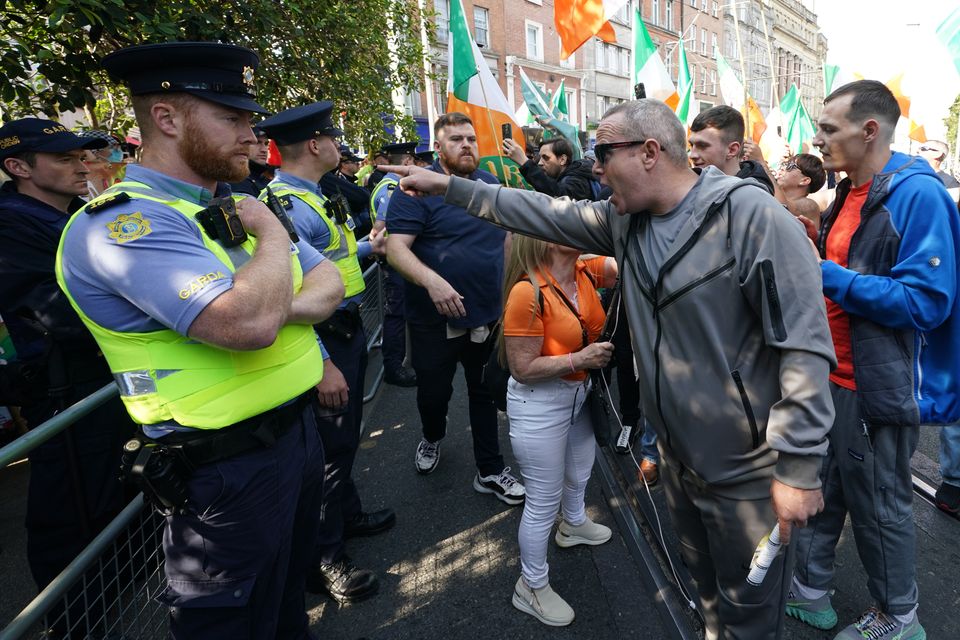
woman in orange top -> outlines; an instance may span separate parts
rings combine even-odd
[[[564,626],[574,619],[574,611],[549,585],[546,559],[549,536],[558,508],[562,508],[562,519],[555,540],[560,547],[603,544],[611,537],[611,529],[587,519],[584,506],[584,493],[594,461],[594,441],[589,412],[583,409],[589,383],[586,370],[605,367],[613,352],[611,342],[596,343],[606,317],[594,285],[612,287],[617,277],[615,260],[601,257],[580,261],[578,250],[515,234],[505,271],[504,308],[500,344],[511,372],[507,390],[507,409],[513,451],[520,465],[526,489],[526,498],[519,530],[522,575],[516,584],[512,601],[515,607],[549,625]]]

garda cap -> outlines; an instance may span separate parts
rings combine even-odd
[[[171,42],[130,47],[108,54],[102,61],[102,65],[113,79],[127,84],[133,96],[160,93],[186,93],[217,104],[257,113],[268,113],[256,101],[255,72],[259,64],[259,56],[251,49],[235,45],[209,42]]]
[[[45,119],[33,118],[23,118],[8,122],[0,128],[0,160],[25,152],[39,152],[62,153],[79,149],[89,150],[102,148],[108,146],[107,141],[97,138],[86,138],[78,136],[59,123]]]
[[[339,137],[343,135],[342,131],[334,125],[332,118],[333,104],[327,100],[288,109],[280,112],[260,122],[258,126],[266,131],[270,138],[280,145],[288,145],[307,140],[319,136]]]

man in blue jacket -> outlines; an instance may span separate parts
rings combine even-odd
[[[836,412],[828,452],[821,472],[825,509],[798,533],[797,568],[786,612],[817,628],[829,629],[838,622],[828,592],[833,575],[835,548],[849,512],[860,557],[868,576],[868,588],[877,603],[835,638],[920,640],[927,637],[916,615],[918,601],[910,460],[918,442],[919,424],[945,424],[957,421],[958,399],[954,372],[960,351],[960,334],[957,330],[957,249],[960,244],[960,218],[947,192],[927,163],[889,149],[900,113],[895,97],[882,83],[864,80],[844,85],[827,97],[813,144],[821,150],[825,169],[847,173],[824,217],[818,243],[824,292],[838,364],[830,379]]]

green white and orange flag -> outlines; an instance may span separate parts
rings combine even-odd
[[[636,7],[634,11],[632,56],[634,63],[632,81],[634,86],[642,82],[647,97],[663,101],[672,109],[676,110],[679,102],[679,95],[649,34],[640,16],[640,11]]]
[[[461,112],[471,117],[477,135],[480,158],[480,168],[495,174],[504,184],[515,185],[521,184],[519,169],[513,161],[502,157],[502,126],[509,123],[512,127],[512,137],[517,144],[524,148],[524,136],[519,124],[514,120],[513,111],[483,58],[468,28],[461,0],[450,0],[450,11],[448,53],[447,112]]]
[[[754,99],[745,92],[744,86],[722,55],[716,53],[721,95],[726,104],[739,110],[749,122],[749,130],[745,133],[755,142],[759,144],[762,137],[767,128],[766,122],[758,105]]]
[[[693,81],[689,69],[682,38],[679,40],[679,54],[678,87],[679,100],[676,112],[679,119],[688,130],[695,116],[691,107],[693,95]]]
[[[592,37],[596,36],[608,42],[616,42],[616,35],[613,28],[608,21],[626,4],[628,0],[554,0],[555,26],[561,42],[561,59],[565,60],[575,51]]]

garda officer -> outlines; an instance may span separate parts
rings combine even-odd
[[[319,102],[290,109],[264,120],[261,124],[278,146],[283,160],[275,178],[269,186],[291,219],[298,234],[337,266],[345,286],[345,300],[329,319],[315,326],[330,357],[324,362],[326,374],[318,387],[322,410],[321,431],[326,457],[323,519],[314,557],[307,575],[307,590],[326,593],[340,602],[357,601],[375,594],[379,584],[375,573],[357,568],[344,551],[344,539],[351,536],[372,535],[389,529],[395,523],[395,514],[390,508],[365,514],[351,474],[360,436],[363,402],[363,389],[367,362],[366,339],[360,316],[360,304],[365,285],[358,259],[373,252],[382,253],[382,240],[356,242],[352,219],[340,194],[324,194],[318,184],[321,177],[336,168],[340,158],[336,138],[343,134],[331,121],[332,106],[331,102]]]
[[[257,140],[250,148],[248,157],[249,175],[242,180],[231,184],[231,190],[235,193],[247,194],[257,197],[272,177],[272,170],[268,164],[269,148],[269,138],[260,126],[254,126],[253,130]]]
[[[163,544],[167,584],[158,599],[170,607],[170,633],[173,638],[309,638],[304,604],[304,569],[319,526],[323,455],[317,427],[315,386],[322,377],[323,359],[311,324],[327,319],[342,299],[343,289],[335,267],[305,242],[294,243],[273,212],[253,198],[231,199],[228,183],[241,180],[248,172],[248,148],[256,141],[250,123],[251,113],[264,111],[255,100],[256,53],[243,47],[213,43],[178,42],[127,48],[108,55],[102,63],[113,79],[127,83],[144,144],[142,164],[129,166],[124,182],[111,187],[69,220],[56,260],[58,281],[105,355],[129,413],[142,427],[139,436],[124,446],[124,469],[167,515]]]
[[[56,122],[28,117],[0,126],[0,166],[11,179],[0,187],[0,314],[7,324],[18,360],[0,365],[0,404],[18,406],[31,429],[113,380],[95,342],[55,282],[55,257],[60,237],[70,215],[85,203],[77,196],[86,195],[88,171],[82,159],[85,150],[104,149],[109,143],[104,139],[78,137]],[[127,500],[116,474],[122,446],[135,430],[119,399],[114,398],[31,452],[26,522],[28,564],[40,591],[121,511]],[[84,595],[91,609],[99,593],[99,587]],[[87,611],[70,609],[70,617],[75,621]],[[54,625],[61,635],[67,630]]]
[[[337,166],[323,175],[319,182],[322,192],[330,196],[342,195],[346,200],[350,213],[354,220],[354,234],[356,238],[363,238],[370,233],[373,223],[369,216],[369,192],[364,188],[356,184],[356,179],[343,173],[338,169],[344,166],[345,159],[356,158],[346,145],[340,145],[340,159]],[[356,164],[352,163],[353,168],[360,168]]]
[[[406,354],[406,325],[404,311],[404,279],[389,265],[384,263],[384,315],[382,345],[382,353],[384,365],[384,382],[402,387],[414,387],[417,383],[416,375],[412,370],[403,365]],[[378,179],[370,197],[370,213],[374,221],[374,229],[376,233],[383,233],[385,229],[386,213],[390,198],[400,179],[396,173],[373,174]],[[380,152],[389,156],[391,163],[403,165],[418,164],[418,155],[429,154],[431,158],[427,164],[432,165],[432,151],[415,153],[417,142],[388,144]]]

